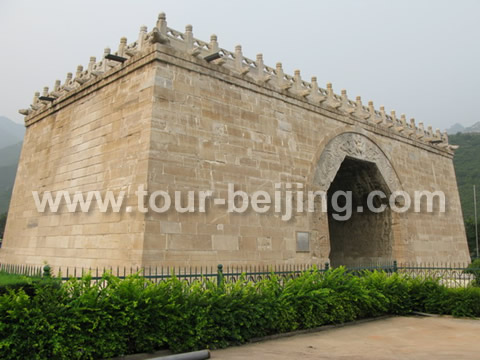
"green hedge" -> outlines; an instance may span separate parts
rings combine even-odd
[[[416,280],[398,275],[388,276],[380,272],[371,272],[355,277],[340,268],[325,273],[314,271],[305,273],[298,278],[281,283],[276,277],[256,283],[240,280],[218,286],[212,282],[196,282],[189,284],[174,278],[155,285],[139,276],[132,276],[122,280],[110,275],[104,275],[104,281],[94,285],[88,276],[80,280],[71,280],[60,286],[55,282],[35,286],[35,295],[29,296],[22,290],[12,290],[0,297],[0,359],[98,359],[164,348],[177,352],[206,348],[219,348],[234,344],[240,344],[257,337],[386,314],[407,314],[414,310],[461,316],[480,316],[480,288],[448,289],[431,280]]]
[[[10,290],[17,291],[21,289],[28,295],[32,296],[35,294],[36,288],[43,286],[51,286],[53,281],[58,288],[60,286],[60,282],[58,282],[53,278],[29,277],[23,275],[11,274],[4,271],[0,271],[0,296],[6,293]]]

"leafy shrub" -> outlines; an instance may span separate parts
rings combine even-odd
[[[8,289],[17,290],[23,288],[27,291],[33,296],[33,279],[25,276],[9,274],[4,272],[0,272],[0,295],[8,292]]]
[[[472,283],[472,285],[476,286],[480,286],[480,258],[475,260],[470,264],[469,265],[466,270],[464,270],[465,273],[469,273],[474,275],[474,279]]]
[[[273,274],[267,279],[254,283],[242,277],[236,281],[227,281],[219,285],[210,281],[196,281],[190,284],[175,278],[156,284],[138,275],[121,280],[107,273],[98,283],[92,282],[90,275],[78,280],[73,279],[61,284],[54,280],[31,283],[34,291],[29,294],[22,288],[10,289],[0,296],[0,359],[97,359],[167,348],[175,352],[211,348],[218,348],[244,343],[255,337],[387,314],[407,314],[413,310],[460,316],[480,316],[480,288],[448,289],[431,279],[414,279],[398,274],[388,275],[382,272],[365,272],[355,276],[341,268],[324,272],[313,269],[293,279],[280,279]]]
[[[10,290],[16,290],[23,289],[27,295],[33,296],[35,293],[35,284],[39,284],[40,286],[47,285],[51,285],[54,281],[58,287],[61,284],[54,279],[43,278],[39,277],[29,277],[21,275],[10,274],[2,271],[0,274],[0,295],[7,293]]]

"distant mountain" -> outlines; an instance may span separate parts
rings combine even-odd
[[[9,204],[13,187],[15,180],[17,167],[17,163],[9,166],[0,167],[0,213],[4,213],[4,212],[8,211]],[[0,155],[1,157],[1,150]]]
[[[0,214],[6,212],[8,208],[14,183],[25,130],[24,126],[16,123],[5,117],[0,116]]]
[[[14,122],[6,117],[0,116],[0,148],[8,147],[8,146],[16,144],[22,141],[25,133],[25,127],[22,125]]]
[[[453,135],[459,133],[480,133],[480,122],[478,122],[469,127],[465,127],[461,124],[457,123],[446,130],[449,135]]]
[[[8,210],[10,202],[13,189],[13,187],[8,190],[1,192],[0,193],[0,215],[5,213],[9,211]]]
[[[465,133],[480,133],[480,121],[471,126],[464,129],[466,130],[462,131]]]
[[[16,144],[8,146],[4,148],[0,148],[0,168],[2,167],[19,164],[18,163],[22,147],[22,142],[21,142],[16,143]]]
[[[455,134],[464,132],[465,128],[464,126],[458,123],[455,124],[446,130],[449,135],[451,134]]]

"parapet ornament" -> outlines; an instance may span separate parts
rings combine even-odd
[[[445,133],[441,134],[439,130],[435,131],[430,127],[424,128],[421,122],[417,128],[414,120],[407,122],[404,115],[399,119],[395,116],[395,111],[391,111],[391,115],[387,115],[383,106],[377,111],[374,107],[372,100],[368,102],[368,106],[364,106],[359,95],[355,101],[348,99],[346,90],[342,90],[340,95],[334,94],[332,83],[327,83],[326,89],[319,88],[316,77],[312,77],[311,84],[301,79],[300,70],[296,70],[293,76],[284,73],[282,65],[279,61],[274,68],[264,65],[263,54],[258,54],[255,61],[243,56],[241,46],[237,45],[234,52],[219,47],[217,35],[211,35],[210,43],[194,38],[192,25],[187,25],[184,33],[168,27],[165,13],[160,13],[155,27],[148,33],[146,25],[141,27],[137,40],[131,44],[127,44],[127,39],[122,37],[117,51],[112,54],[110,48],[106,48],[101,61],[97,62],[95,57],[91,57],[86,70],[79,64],[74,78],[70,72],[62,86],[58,79],[52,92],[47,89],[41,97],[36,97],[29,109],[23,109],[18,112],[26,116],[34,115],[37,111],[41,111],[51,104],[57,102],[68,93],[80,89],[91,81],[95,81],[110,70],[123,66],[133,57],[143,52],[151,51],[152,45],[159,44],[173,48],[186,54],[206,60],[214,55],[212,65],[225,67],[237,75],[255,81],[258,85],[273,88],[282,93],[316,105],[336,110],[357,121],[365,122],[409,138],[414,141],[421,142],[437,148],[452,151],[458,147],[448,144],[448,138]],[[122,58],[125,62],[112,61],[110,54],[117,58]]]

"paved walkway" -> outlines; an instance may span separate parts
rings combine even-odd
[[[313,333],[299,335],[219,350],[212,351],[212,359],[239,360],[263,359],[267,360],[334,359],[348,360],[379,359],[413,359],[417,360],[446,359],[480,359],[480,320],[464,319],[458,319],[447,317],[395,317]]]

